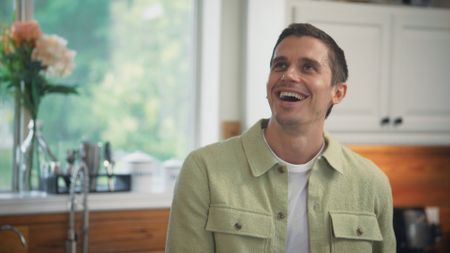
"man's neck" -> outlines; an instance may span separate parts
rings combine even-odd
[[[307,162],[313,158],[320,150],[324,142],[323,135],[323,124],[319,126],[300,127],[297,129],[294,128],[286,129],[271,119],[270,120],[264,132],[266,140],[273,151],[279,157],[285,161],[294,164],[302,164]]]

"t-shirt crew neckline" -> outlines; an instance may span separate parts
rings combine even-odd
[[[286,161],[277,156],[268,143],[264,133],[264,131],[262,131],[262,136],[264,140],[265,143],[271,152],[278,161],[283,164],[287,167],[289,173],[304,173],[310,170],[312,167],[316,159],[322,154],[324,147],[324,141],[319,151],[312,159],[307,162],[303,164],[293,164]]]

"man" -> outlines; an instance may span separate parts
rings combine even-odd
[[[372,252],[395,253],[395,239],[392,224],[392,198],[388,179],[373,163],[359,156],[340,144],[324,131],[324,123],[333,106],[341,101],[346,96],[348,71],[343,51],[329,35],[309,24],[292,24],[282,32],[274,48],[270,64],[270,72],[267,84],[267,97],[272,113],[270,120],[261,120],[242,135],[195,151],[188,156],[178,179],[171,211],[166,248],[166,252],[184,253],[223,252],[238,253],[243,252],[334,253],[368,253]]]

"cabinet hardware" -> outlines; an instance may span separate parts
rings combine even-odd
[[[402,117],[397,117],[399,118],[394,119],[393,123],[395,127],[396,126],[400,125],[404,122],[403,121]]]
[[[21,231],[16,227],[12,225],[8,224],[3,224],[5,225],[0,225],[0,231],[7,231],[9,230],[13,232],[18,236],[21,243],[24,248],[27,248],[27,242],[25,237]]]
[[[381,119],[380,124],[383,125],[381,126],[386,125],[390,123],[390,118],[389,117],[385,117]]]

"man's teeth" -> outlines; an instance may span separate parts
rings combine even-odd
[[[281,92],[280,95],[280,99],[290,101],[299,101],[304,99],[305,97],[299,94],[292,92]]]

